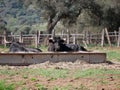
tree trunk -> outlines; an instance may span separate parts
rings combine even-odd
[[[59,22],[62,16],[62,14],[57,14],[56,17],[52,18],[54,17],[50,17],[48,21],[47,30],[47,34],[52,34],[52,32],[55,26],[58,22],[58,20]],[[51,35],[48,35],[45,39],[44,44],[47,45],[48,45],[48,40],[50,36],[51,38]]]
[[[49,19],[47,28],[47,32],[48,34],[52,34],[52,32],[55,26],[61,18],[61,16],[57,17],[55,20],[54,18],[54,22],[52,18]]]

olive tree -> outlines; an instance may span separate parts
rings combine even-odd
[[[32,4],[36,6],[35,7],[40,9],[43,16],[47,21],[48,22],[47,29],[47,33],[50,34],[52,33],[52,31],[58,22],[61,21],[64,23],[62,24],[71,24],[76,22],[76,20],[81,13],[81,11],[87,9],[85,10],[89,10],[90,14],[92,13],[92,15],[94,14],[97,18],[98,21],[100,21],[102,17],[101,8],[94,0],[20,0],[25,4],[23,5],[28,6]]]
[[[96,4],[97,2],[102,8],[102,15],[101,22],[101,26],[106,27],[107,27],[109,31],[118,30],[118,29],[120,26],[120,0],[96,0]]]

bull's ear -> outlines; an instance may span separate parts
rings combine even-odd
[[[52,43],[54,41],[51,39],[49,39],[49,43]]]
[[[62,43],[66,42],[62,39],[59,41]]]
[[[54,36],[53,39],[54,40],[56,41],[61,40],[61,37],[59,36]]]
[[[16,43],[21,44],[19,41],[16,41]]]

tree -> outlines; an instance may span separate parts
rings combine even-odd
[[[1,16],[0,18],[0,31],[1,29],[3,33],[3,31],[8,29],[6,27],[7,23],[4,19],[3,20]]]
[[[46,19],[47,19],[48,23],[47,28],[47,33],[51,34],[52,32],[52,31],[56,25],[59,21],[63,21],[64,22],[63,24],[65,23],[70,24],[75,23],[75,22],[77,18],[81,13],[81,11],[87,9],[98,18],[99,21],[101,17],[102,19],[101,7],[93,0],[20,0],[25,3],[23,4],[26,6],[28,6],[32,4],[36,6],[37,6],[37,8],[41,9],[41,11]]]
[[[101,20],[101,26],[106,27],[107,27],[109,31],[118,30],[118,29],[120,26],[120,0],[96,0],[96,1],[102,8],[102,12],[103,12]]]

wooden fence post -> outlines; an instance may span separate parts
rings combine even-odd
[[[4,30],[4,32],[3,36],[4,34],[3,38],[4,42],[3,40],[4,44],[4,47],[6,47],[6,41],[7,37],[6,30]]]
[[[38,48],[38,35],[39,33],[38,30],[35,36],[35,47]]]
[[[61,38],[64,38],[64,30],[61,30]]]
[[[104,42],[105,30],[103,28],[101,35],[102,33],[101,38],[101,46],[103,47],[104,46]]]
[[[51,37],[53,37],[51,38],[55,37],[55,29],[53,29]]]
[[[38,43],[39,45],[40,37],[41,31],[38,31]]]
[[[100,43],[99,38],[99,32],[97,32],[96,37],[96,45]]]
[[[83,40],[83,43],[87,49],[88,46],[87,43]]]
[[[88,31],[88,44],[91,44],[92,40],[91,42],[91,33],[92,32]]]
[[[23,43],[23,37],[21,36],[23,36],[21,31],[19,38],[19,42]]]
[[[87,30],[86,33],[86,43],[89,44],[89,35]]]
[[[111,48],[111,45],[112,47],[110,39],[107,28],[105,28],[105,30],[108,42]]]
[[[70,32],[67,28],[67,44],[71,43],[70,42]]]
[[[86,31],[85,30],[83,36],[83,40],[86,44]]]
[[[119,47],[120,45],[120,26],[119,28],[118,36],[117,47]]]
[[[85,44],[86,49],[88,47],[87,44],[87,35],[85,30],[83,36],[83,41],[82,39],[84,46]]]
[[[13,39],[13,32],[10,33],[11,37],[11,42]]]
[[[116,43],[118,39],[117,35],[117,31],[115,29],[114,33],[115,37],[115,41]]]
[[[73,44],[76,44],[76,35],[74,33],[73,38]]]

